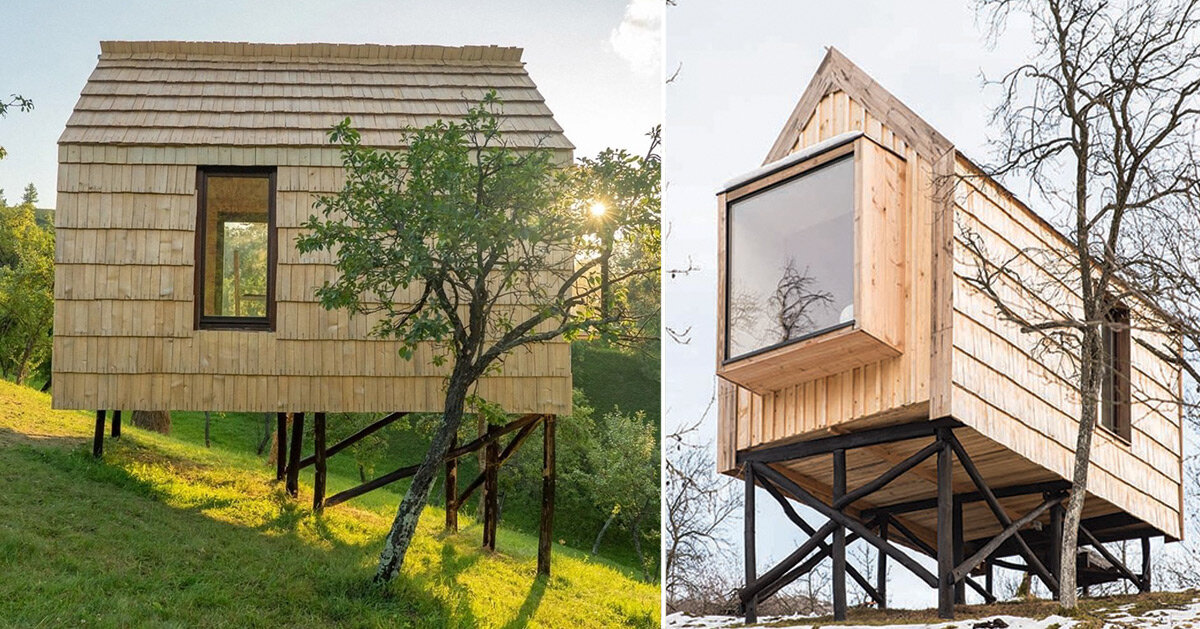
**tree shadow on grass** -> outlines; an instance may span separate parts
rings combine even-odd
[[[504,625],[503,629],[517,629],[527,626],[539,607],[544,596],[550,577],[545,575],[538,575],[533,582],[525,599],[515,615]]]

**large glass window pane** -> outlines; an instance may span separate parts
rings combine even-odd
[[[728,205],[727,316],[727,357],[733,358],[801,338],[854,320],[854,169],[852,157],[846,157],[750,196],[735,201]]]
[[[270,191],[269,176],[240,176],[209,174],[206,178],[204,218],[205,224],[203,249],[204,265],[203,316],[267,318],[268,246]]]

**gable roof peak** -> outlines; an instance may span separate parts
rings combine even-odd
[[[936,160],[954,148],[953,144],[833,46],[828,46],[825,55],[766,158],[764,164],[783,158],[794,145],[805,125],[824,97],[838,91],[844,92],[920,153],[926,154],[930,160]]]

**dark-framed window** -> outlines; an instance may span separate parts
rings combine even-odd
[[[853,152],[727,203],[726,258],[726,363],[854,324],[855,165]]]
[[[1130,393],[1131,358],[1130,310],[1123,306],[1114,306],[1109,311],[1101,328],[1101,338],[1104,362],[1102,370],[1100,420],[1101,425],[1127,442],[1131,439],[1131,397]]]
[[[275,279],[277,255],[276,214],[276,169],[272,167],[199,167],[197,173],[198,197],[195,262],[195,328],[203,329],[273,330],[275,322]]]

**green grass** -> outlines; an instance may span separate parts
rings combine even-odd
[[[648,421],[659,424],[661,401],[659,365],[658,356],[637,354],[591,342],[579,341],[572,344],[572,370],[575,386],[583,391],[598,413],[603,413],[618,407],[624,411],[644,410]]]
[[[424,515],[402,575],[386,590],[367,585],[396,500],[394,495],[336,507],[317,517],[306,507],[312,498],[303,484],[298,502],[285,497],[243,429],[228,421],[213,421],[214,448],[197,445],[194,420],[175,421],[175,438],[144,432],[126,425],[121,441],[107,440],[103,462],[90,457],[91,415],[49,410],[49,396],[0,381],[0,594],[0,624],[19,627],[79,625],[106,627],[263,626],[562,627],[657,626],[659,588],[633,580],[628,571],[557,544],[552,578],[535,579],[536,538],[501,528],[497,554],[479,549],[480,528],[468,520],[458,535],[441,533],[442,511],[431,506]],[[333,474],[333,491],[352,481]]]

